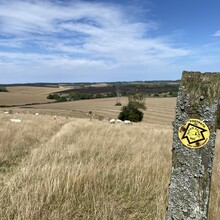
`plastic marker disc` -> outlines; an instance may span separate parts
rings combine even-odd
[[[191,148],[197,149],[203,147],[208,143],[210,135],[210,133],[209,129],[205,123],[198,119],[191,119],[187,121],[186,124],[179,127],[178,136],[180,140],[186,147]]]

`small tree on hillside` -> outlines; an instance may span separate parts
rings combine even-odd
[[[146,108],[143,95],[139,94],[137,94],[128,97],[128,105],[122,107],[122,111],[120,113],[118,117],[121,120],[129,120],[133,122],[138,122],[142,121],[144,113],[138,109],[140,109],[145,110]]]

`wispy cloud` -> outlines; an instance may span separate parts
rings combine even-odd
[[[157,28],[157,24],[149,19],[147,22],[135,16],[128,14],[128,9],[124,8],[119,5],[103,3],[91,3],[79,1],[62,3],[62,1],[31,1],[14,0],[10,1],[0,0],[0,51],[0,64],[4,64],[4,62],[16,64],[24,62],[36,63],[37,62],[50,65],[53,63],[57,65],[70,65],[71,67],[77,65],[88,66],[88,72],[92,65],[108,68],[123,67],[128,67],[134,65],[151,65],[168,64],[172,63],[174,59],[188,55],[191,51],[189,49],[178,47],[158,36],[154,38],[150,36],[151,31]]]
[[[211,36],[220,37],[220,30],[218,30]]]

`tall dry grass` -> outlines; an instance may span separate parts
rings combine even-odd
[[[0,158],[10,162],[14,160],[14,151],[19,159],[14,165],[0,165],[6,168],[0,170],[1,181],[0,198],[0,219],[45,220],[61,220],[122,220],[137,219],[161,220],[165,219],[167,188],[169,181],[171,162],[172,128],[168,126],[160,126],[145,124],[133,124],[132,126],[114,125],[97,121],[90,121],[82,119],[71,119],[67,120],[62,118],[55,120],[47,116],[34,117],[24,116],[21,124],[15,125],[8,122],[8,116],[1,116],[0,121],[2,123],[0,135],[1,140],[0,151]],[[213,220],[220,214],[220,210],[216,204],[220,197],[216,196],[220,186],[214,180],[210,213]],[[214,179],[217,180],[219,173],[219,169],[215,167]],[[217,156],[215,165],[219,164]]]

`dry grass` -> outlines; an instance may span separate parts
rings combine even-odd
[[[218,131],[217,136],[216,146],[215,151],[214,163],[212,179],[211,192],[210,202],[209,209],[209,219],[211,220],[215,220],[219,219],[220,213],[220,174],[220,131]]]
[[[0,193],[0,219],[39,220],[58,220],[62,219],[69,220],[126,220],[133,219],[164,220],[165,216],[167,188],[169,181],[171,162],[172,130],[170,126],[149,125],[145,123],[135,124],[131,126],[121,125],[113,125],[97,121],[91,121],[84,119],[66,119],[59,116],[56,121],[49,116],[16,115],[23,120],[21,124],[13,124],[9,122],[10,115],[0,115],[1,126],[0,137],[0,161],[4,161],[0,166],[0,178],[1,182]],[[220,172],[219,167],[219,149],[217,146],[217,155],[215,159],[215,168],[213,178],[212,198],[210,212],[210,220],[217,220],[220,213],[220,197],[219,193],[220,185],[218,181]]]
[[[64,119],[50,121],[44,116],[30,118],[23,116],[23,123],[13,125],[13,130],[11,130],[12,125],[8,122],[9,116],[2,116],[3,126],[1,133],[1,140],[3,140],[1,147],[1,157],[6,161],[14,160],[12,154],[22,157],[16,164],[9,169],[5,168],[1,171],[2,181],[2,187],[0,193],[0,219],[108,219],[163,219],[166,197],[166,189],[168,182],[168,175],[170,164],[170,154],[168,148],[163,155],[159,153],[171,144],[167,136],[171,136],[171,131],[168,127],[161,130],[156,127],[149,127],[143,124],[128,126],[119,125],[113,126],[101,122],[79,119],[70,121],[61,127]],[[9,152],[4,146],[15,145]],[[13,134],[17,134],[13,141],[8,137]],[[23,151],[24,147],[26,154],[21,156],[19,151]],[[158,137],[162,140],[157,143]],[[167,167],[165,172],[163,166]],[[154,159],[157,154],[157,160]],[[11,163],[7,162],[5,166]]]

